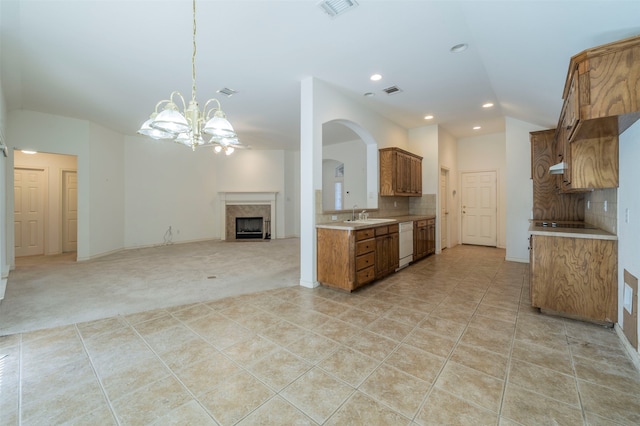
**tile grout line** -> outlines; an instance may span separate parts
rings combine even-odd
[[[131,329],[160,362],[169,372],[170,374],[182,387],[198,404],[216,423],[221,424],[215,418],[212,413],[203,406],[201,402],[177,375],[166,363],[146,340],[138,331],[135,326],[130,323],[125,319],[128,325]],[[151,383],[155,383],[163,379],[161,378]],[[166,312],[174,318],[171,312]],[[214,347],[218,352],[223,353],[220,351]]]
[[[567,335],[566,321],[564,319],[562,323],[564,332],[564,336],[566,340],[570,356],[572,370],[577,393],[580,406],[580,410],[584,426],[588,424],[586,416],[586,413],[582,399],[582,395],[581,395],[577,372],[575,366],[575,361],[572,348],[570,343],[568,333]]]
[[[445,359],[445,361],[440,368],[438,372],[435,376],[433,382],[418,407],[411,420],[412,422],[416,422],[416,418],[424,408],[426,403],[434,389],[437,381],[451,359],[453,354],[457,348],[465,333],[469,327],[469,325],[477,310],[488,289],[488,286],[484,291],[482,299],[477,303],[472,315],[469,318],[466,323],[464,328],[460,334],[454,345]],[[452,294],[448,292],[447,296],[436,305],[436,310],[445,299]],[[458,285],[460,280],[459,279],[456,285]],[[457,398],[460,397],[453,395]]]
[[[117,425],[122,425],[118,418],[115,411],[110,398],[109,398],[101,378],[98,373],[96,368],[86,346],[85,341],[78,327],[77,323],[75,323],[74,326],[75,331],[79,338],[82,345],[83,350],[86,356],[92,371],[99,385],[104,398],[109,408],[111,414]]]
[[[522,295],[524,284],[525,277],[523,272],[522,282],[520,289],[520,294],[518,300],[518,306],[515,319],[514,326],[513,335],[511,341],[507,364],[505,374],[504,383],[501,396],[498,415],[498,425],[502,416],[502,411],[504,407],[504,403],[508,386],[512,362],[512,358],[516,337],[519,318],[522,302]]]

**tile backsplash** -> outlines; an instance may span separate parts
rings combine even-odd
[[[585,222],[596,226],[606,231],[617,234],[617,188],[609,188],[607,189],[597,189],[586,194],[585,199]]]
[[[378,209],[367,209],[371,218],[380,217],[400,216],[411,215],[436,215],[436,194],[423,194],[422,197],[391,197],[387,196],[383,197],[378,196]],[[351,218],[353,212],[347,211],[336,213],[322,213],[322,190],[317,190],[315,195],[316,211],[316,223],[326,223],[332,221],[332,216],[336,216],[336,221],[343,221]],[[361,210],[357,210],[356,214]]]

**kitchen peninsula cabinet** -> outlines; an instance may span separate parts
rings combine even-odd
[[[589,238],[531,234],[530,239],[530,293],[532,306],[558,314],[574,318],[610,324],[617,322],[617,241],[612,239]]]
[[[640,117],[640,35],[583,51],[571,58],[563,95],[563,105],[556,133],[556,145],[557,163],[564,162],[564,173],[559,176],[559,185],[563,191],[567,192],[600,188],[609,188],[618,187],[619,182],[618,157],[618,136]]]
[[[379,150],[380,186],[380,196],[422,196],[422,157],[416,155],[398,148],[392,148],[383,148]]]
[[[375,278],[380,279],[394,272],[399,266],[399,224],[393,224],[393,225],[377,227],[375,229]]]
[[[376,245],[375,228],[370,228],[354,230],[348,229],[324,229],[317,229],[317,269],[318,281],[328,286],[351,291],[374,280],[376,276],[376,266],[375,259]]]

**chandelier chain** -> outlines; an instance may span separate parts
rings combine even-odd
[[[196,70],[195,66],[196,50],[196,2],[197,1],[193,0],[193,42],[192,65],[192,99],[195,100],[196,94]]]

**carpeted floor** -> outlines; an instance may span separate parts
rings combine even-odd
[[[299,285],[299,238],[252,242],[228,242],[218,240],[126,250],[90,261],[75,262],[75,254],[16,258],[16,270],[10,273],[4,300],[0,305],[0,335],[12,334],[134,313],[203,301],[207,301],[259,291]]]

